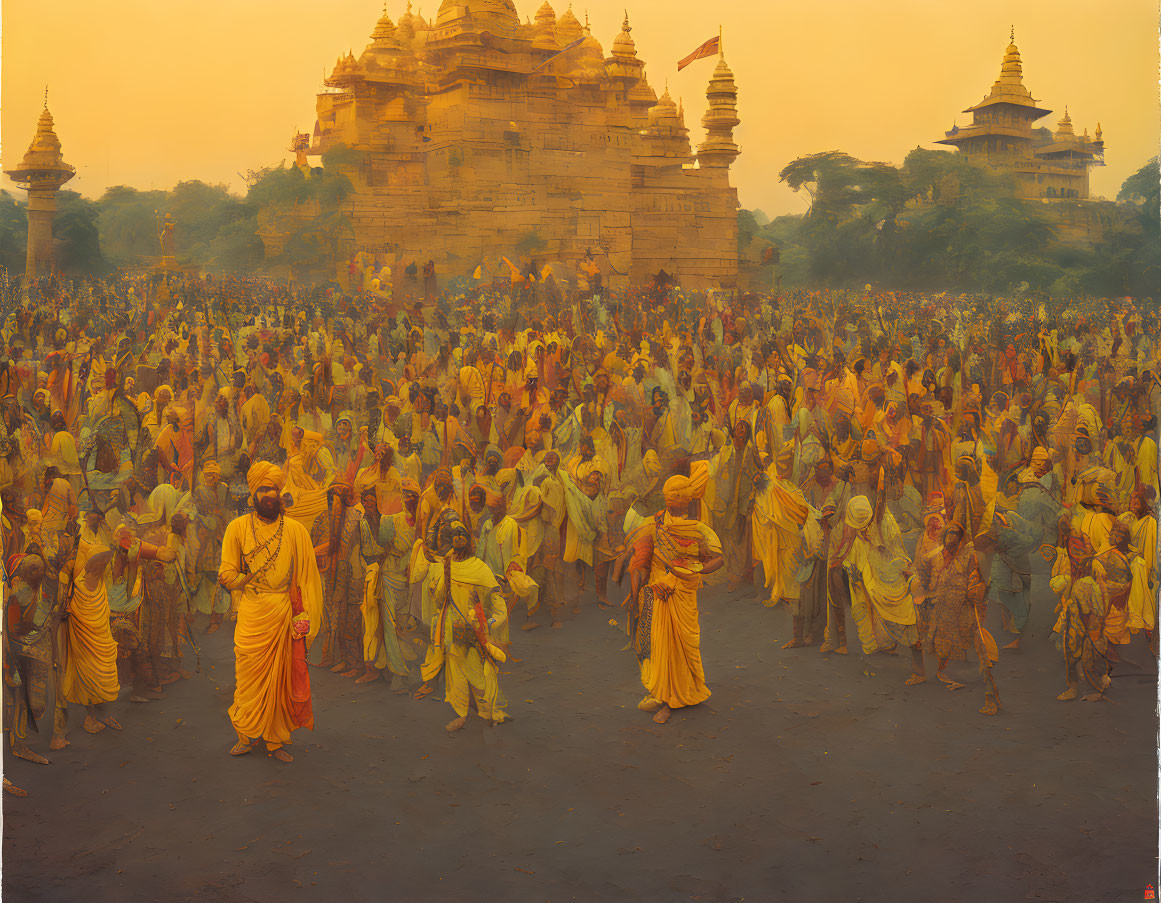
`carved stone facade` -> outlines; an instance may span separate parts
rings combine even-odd
[[[638,58],[627,17],[608,54],[569,8],[560,18],[546,2],[531,21],[522,23],[511,0],[444,0],[433,23],[408,11],[395,25],[384,11],[363,54],[340,57],[317,99],[317,119],[307,156],[315,157],[340,144],[356,151],[361,162],[341,166],[356,188],[343,205],[353,224],[354,247],[396,267],[433,258],[440,274],[467,274],[504,256],[575,265],[591,252],[609,284],[641,283],[663,269],[688,286],[730,285],[737,275],[737,195],[729,180],[729,168],[739,151],[731,135],[738,122],[735,83],[723,56],[719,58],[707,90],[706,140],[693,152],[682,111],[666,91],[658,99]]]

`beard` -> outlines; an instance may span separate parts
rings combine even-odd
[[[282,501],[281,496],[272,496],[256,500],[255,509],[259,516],[269,520],[277,518],[282,512]]]

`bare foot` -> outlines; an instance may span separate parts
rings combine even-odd
[[[352,668],[341,673],[341,677],[348,678],[355,677],[363,673],[357,668]]]
[[[356,684],[363,684],[373,682],[379,678],[380,674],[377,670],[372,669],[368,669],[359,677],[355,681]]]
[[[148,703],[155,701],[155,697],[143,695],[139,693],[132,693],[129,698],[130,703]]]
[[[96,734],[104,730],[106,725],[91,716],[87,714],[82,725],[82,726],[85,731],[91,734]]]
[[[941,672],[938,676],[939,681],[943,683],[949,691],[952,691],[962,689],[965,685],[951,679]]]
[[[668,705],[663,704],[661,708],[653,715],[653,722],[660,724],[665,724],[669,719],[672,711]]]
[[[986,701],[984,706],[979,709],[979,713],[985,715],[996,715],[999,710],[998,704],[991,700]]]
[[[27,797],[28,793],[10,782],[7,778],[3,778],[3,790],[11,795],[19,797]]]
[[[842,655],[847,655],[848,651],[847,647],[844,642],[834,649],[834,653]]]
[[[807,644],[800,638],[796,637],[782,645],[781,649],[786,649],[797,648],[805,646]]]
[[[541,626],[539,623],[532,621],[527,621],[522,625],[521,630],[525,631],[529,631],[537,629]]]
[[[563,623],[558,620],[554,620],[551,624],[551,629],[560,629],[563,627]]]
[[[1102,701],[1107,701],[1107,699],[1102,692],[1087,694],[1081,697],[1081,701],[1089,702]]]
[[[240,756],[251,752],[253,748],[250,743],[239,741],[229,750],[229,754],[233,756]]]
[[[824,653],[828,653],[834,651],[836,647],[829,641],[824,641],[820,648],[820,652]]]
[[[581,604],[578,600],[571,609],[572,613],[581,613]]]
[[[445,730],[450,733],[455,732],[463,728],[466,724],[467,719],[466,716],[460,716],[450,722],[445,726]]]
[[[1002,647],[1005,650],[1019,650],[1022,637],[1018,636],[1014,640]]]
[[[53,737],[50,743],[50,750],[58,751],[72,744],[71,742],[66,736],[58,735]]]
[[[104,716],[99,720],[105,725],[114,730],[122,730],[122,727],[118,721],[112,716]]]
[[[736,580],[731,579],[727,583],[726,589],[727,593],[736,593],[740,586],[740,582]]]
[[[161,685],[170,685],[182,679],[179,673],[173,672],[161,680]]]
[[[23,743],[17,745],[12,747],[11,752],[15,756],[34,763],[44,765],[50,764],[48,759],[36,753]]]
[[[1061,701],[1069,701],[1074,700],[1079,696],[1077,686],[1069,686],[1066,690],[1057,696],[1057,699]]]
[[[284,763],[288,764],[294,762],[294,756],[283,747],[279,747],[269,752],[269,755]]]
[[[344,662],[340,662],[331,666],[329,670],[333,673],[341,673],[347,670],[347,666]]]
[[[913,674],[905,681],[905,685],[910,686],[921,684],[927,681],[927,676],[924,674]]]
[[[206,631],[206,635],[211,635],[217,632],[221,627],[221,621],[217,622],[211,622]]]
[[[177,672],[178,676],[183,680],[188,680],[192,678],[193,674],[188,671],[180,668]]]
[[[645,712],[653,712],[658,710],[664,704],[660,701],[650,696],[645,696],[638,704],[638,709]]]
[[[413,699],[418,700],[422,699],[431,694],[435,688],[430,685],[425,683],[418,688],[413,695]]]

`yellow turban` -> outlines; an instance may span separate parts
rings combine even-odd
[[[202,473],[205,475],[216,475],[220,476],[221,472],[220,466],[216,460],[211,459],[211,460],[206,461],[202,468]]]
[[[247,482],[251,494],[255,493],[260,486],[267,485],[272,485],[279,489],[283,488],[285,481],[285,474],[281,468],[272,463],[263,461],[252,464],[247,473]]]
[[[845,524],[855,530],[862,530],[868,526],[873,516],[873,508],[868,498],[864,496],[858,496],[851,499],[846,505]]]
[[[1031,458],[1031,463],[1033,466],[1047,463],[1050,459],[1049,453],[1043,447],[1039,446],[1033,451]]]
[[[708,462],[696,462],[691,465],[691,473],[689,477],[678,475],[669,478],[665,483],[663,489],[664,498],[667,505],[672,504],[679,505],[691,503],[695,499],[700,499],[704,493],[708,481],[709,473]]]

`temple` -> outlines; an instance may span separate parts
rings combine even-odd
[[[576,263],[591,254],[610,285],[641,282],[664,270],[690,287],[730,284],[737,274],[737,195],[729,180],[729,168],[739,152],[732,131],[739,123],[733,74],[721,55],[708,84],[704,141],[693,151],[682,108],[665,89],[659,99],[649,83],[626,18],[608,53],[569,7],[560,17],[546,1],[530,21],[521,22],[512,0],[444,0],[433,23],[408,10],[395,24],[384,11],[361,55],[341,55],[317,99],[317,119],[305,156],[316,157],[342,144],[356,152],[356,162],[339,164],[356,189],[342,204],[353,225],[352,254],[361,251],[393,264],[433,259],[442,274],[466,274],[505,255]],[[261,234],[269,252],[278,248],[286,230],[268,226]]]
[[[64,162],[59,139],[55,133],[53,117],[47,107],[47,94],[46,104],[39,118],[36,133],[19,166],[4,173],[28,191],[28,223],[26,264],[24,278],[31,279],[50,273],[54,269],[53,250],[53,224],[57,203],[57,194],[61,187],[75,176],[75,168]]]
[[[1040,106],[1023,83],[1021,58],[1013,35],[1004,56],[999,77],[982,101],[964,111],[972,114],[972,124],[963,128],[955,126],[936,142],[957,148],[970,162],[1010,172],[1015,176],[1017,197],[1032,199],[1086,199],[1090,197],[1089,172],[1092,167],[1103,165],[1104,142],[1099,122],[1091,139],[1087,133],[1076,136],[1067,108],[1055,131],[1034,127],[1034,123],[1053,112]]]

